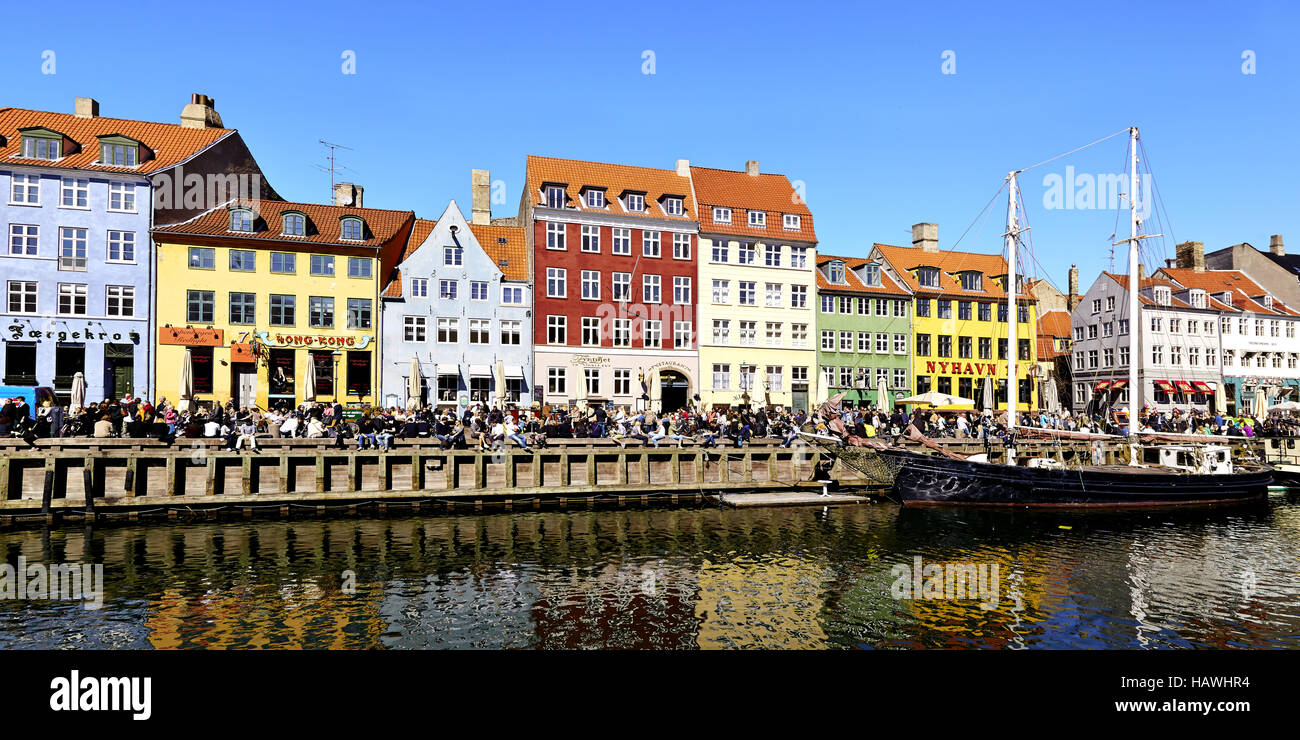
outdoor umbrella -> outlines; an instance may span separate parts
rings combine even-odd
[[[86,388],[84,373],[78,372],[74,374],[71,387],[71,409],[75,412],[85,406]]]
[[[309,354],[308,361],[303,383],[303,397],[304,401],[316,401],[316,379],[317,377],[314,357]]]
[[[1059,404],[1058,391],[1055,376],[1049,378],[1047,382],[1046,399],[1046,403],[1042,404],[1046,410],[1053,413],[1059,410]]]
[[[1295,411],[1300,410],[1300,403],[1293,401],[1285,401],[1274,405],[1270,409],[1270,411]]]
[[[572,366],[574,372],[575,382],[575,388],[572,394],[576,407],[580,408],[584,406],[587,399],[587,388],[585,374],[582,368],[576,364]]]
[[[1252,413],[1261,417],[1267,412],[1267,402],[1265,392],[1263,387],[1257,387],[1254,396],[1254,403]]]
[[[889,412],[892,406],[887,388],[885,377],[881,376],[877,380],[877,405],[883,412]]]
[[[985,378],[983,382],[983,390],[982,395],[983,397],[982,410],[986,412],[992,412],[994,405],[993,382],[990,378]]]
[[[494,380],[496,388],[496,397],[499,405],[504,405],[506,394],[505,372],[504,361],[499,359],[496,363],[495,368],[495,376]]]
[[[412,409],[419,405],[422,385],[422,378],[419,358],[413,355],[411,359],[410,373],[408,380],[408,390],[407,409]]]
[[[929,391],[923,394],[916,395],[900,400],[899,403],[906,404],[924,404],[934,406],[974,405],[975,401],[948,394],[944,394],[936,391]]]
[[[183,358],[180,371],[179,390],[180,399],[178,403],[177,410],[183,412],[191,410],[193,390],[193,376],[192,361],[190,351],[187,349]]]

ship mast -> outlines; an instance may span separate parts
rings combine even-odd
[[[1018,335],[1018,317],[1016,307],[1017,278],[1016,261],[1017,243],[1019,230],[1016,211],[1018,197],[1017,180],[1018,171],[1012,171],[1007,175],[1008,187],[1008,205],[1005,241],[1008,263],[1008,278],[1006,287],[1008,314],[1008,347],[1007,406],[1008,410],[1007,425],[1008,434],[1013,433],[1017,423],[1018,389],[1017,379]]]
[[[1140,313],[1139,247],[1138,186],[1138,157],[1137,153],[1138,137],[1138,127],[1130,127],[1130,161],[1129,194],[1130,210],[1129,265],[1128,315],[1130,320],[1129,335],[1130,348],[1128,385],[1129,389],[1128,425],[1130,438],[1136,436],[1138,428],[1138,419],[1140,390],[1138,372],[1141,357],[1139,337],[1142,328]]]

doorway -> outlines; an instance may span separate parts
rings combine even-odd
[[[686,407],[690,387],[687,379],[682,373],[672,370],[662,370],[660,374],[661,391],[660,395],[661,401],[660,413],[670,413]]]
[[[104,349],[104,362],[105,388],[109,390],[112,398],[121,399],[133,394],[134,386],[134,354],[132,345],[112,344],[105,344]]]
[[[257,403],[256,382],[257,378],[256,365],[252,363],[240,363],[231,363],[232,373],[231,384],[232,394],[238,408],[255,408]]]

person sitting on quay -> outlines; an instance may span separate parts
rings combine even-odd
[[[513,419],[507,417],[504,423],[504,433],[506,438],[514,442],[524,451],[531,452],[526,440],[520,433],[520,429]]]
[[[249,414],[237,427],[237,436],[234,447],[235,451],[239,451],[246,443],[252,452],[260,452],[256,439],[257,429],[257,424],[253,417]]]
[[[378,445],[379,449],[386,451],[390,450],[393,442],[394,436],[391,429],[392,423],[391,418],[381,410],[380,413],[372,418],[373,439]]]

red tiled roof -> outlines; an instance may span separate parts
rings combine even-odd
[[[1173,292],[1181,290],[1180,286],[1170,281],[1154,277],[1142,278],[1139,288],[1143,290],[1157,286],[1168,287],[1171,292],[1171,298],[1170,307],[1185,309],[1194,309],[1190,304],[1172,295]],[[1227,305],[1208,295],[1208,301],[1207,305],[1209,309],[1228,311],[1240,310]],[[1127,274],[1118,274],[1107,272],[1102,273],[1111,278],[1127,291],[1129,278]],[[1139,299],[1142,305],[1153,306],[1157,305],[1153,299],[1144,295],[1140,295]]]
[[[1040,334],[1037,338],[1037,358],[1040,360],[1051,359],[1064,356],[1070,356],[1070,351],[1056,349],[1055,343],[1057,338],[1049,336],[1043,336]]]
[[[894,268],[909,289],[913,292],[994,299],[1007,297],[1006,291],[991,278],[1008,275],[1008,266],[1005,259],[1000,255],[942,250],[935,252],[927,252],[918,247],[900,247],[878,243],[874,245]],[[938,288],[921,286],[913,270],[922,266],[931,266],[940,269],[940,284]],[[983,273],[982,291],[970,291],[963,289],[956,275],[961,272],[974,270]],[[1018,298],[1033,300],[1033,296],[1022,293]]]
[[[1053,309],[1039,315],[1037,325],[1037,332],[1040,337],[1071,337],[1071,316],[1069,312],[1059,309]]]
[[[475,224],[471,223],[469,227],[477,242],[492,261],[503,273],[506,280],[528,281],[528,272],[526,242],[526,231],[523,227]],[[418,250],[436,226],[436,220],[417,219],[404,251],[397,263],[402,263]],[[400,298],[403,294],[402,270],[394,268],[389,282],[381,293],[383,298]]]
[[[884,270],[880,270],[881,286],[871,286],[864,283],[853,271],[870,261],[866,258],[850,257],[841,257],[819,254],[817,258],[818,269],[816,275],[818,290],[852,293],[900,295],[906,296],[910,294]],[[842,260],[846,267],[845,273],[846,284],[831,283],[826,277],[822,268],[833,260]]]
[[[154,232],[160,234],[191,234],[236,239],[252,244],[260,242],[271,244],[278,250],[293,244],[381,248],[395,237],[403,234],[403,229],[414,221],[414,212],[380,209],[260,200],[256,201],[234,201],[210,210],[188,221],[155,227]],[[238,206],[254,210],[254,232],[230,232],[230,211]],[[282,234],[283,215],[288,212],[299,212],[306,216],[306,234],[302,236],[286,236]],[[364,221],[363,240],[344,240],[341,235],[341,223],[344,216],[356,216]]]
[[[605,213],[645,218],[678,220],[687,223],[696,222],[696,211],[690,178],[678,176],[676,170],[672,170],[554,158],[529,155],[526,162],[526,185],[529,203],[535,206],[544,206],[543,184],[565,185],[569,209],[576,213],[587,212]],[[645,192],[646,211],[637,213],[624,210],[618,198],[626,191]],[[588,209],[582,199],[582,190],[588,187],[603,188],[606,196],[605,209]],[[683,216],[669,216],[663,209],[659,198],[667,194],[681,197],[683,201]]]
[[[104,117],[82,118],[70,114],[15,108],[0,108],[0,162],[11,164],[30,164],[34,166],[148,174],[176,165],[235,131],[223,128],[188,128],[181,125]],[[21,128],[40,127],[55,131],[76,142],[80,148],[56,161],[37,160],[21,158]],[[98,137],[120,135],[140,142],[152,152],[152,157],[134,167],[111,166],[98,164],[101,154]]]
[[[812,213],[784,174],[762,173],[752,176],[744,172],[691,166],[692,179],[700,209],[699,217],[702,233],[717,233],[735,236],[816,242]],[[766,213],[765,226],[761,228],[748,226],[748,210],[761,210]],[[731,208],[731,223],[721,223],[714,221],[713,206]],[[800,216],[800,229],[785,229],[783,214],[795,214]]]
[[[1244,273],[1238,270],[1206,270],[1198,272],[1190,268],[1162,268],[1158,273],[1166,276],[1179,286],[1190,289],[1200,289],[1211,295],[1226,292],[1232,294],[1232,307],[1224,310],[1234,310],[1270,315],[1300,316],[1300,314],[1288,307],[1275,297],[1272,302],[1273,309],[1271,310],[1255,299],[1269,293]]]

